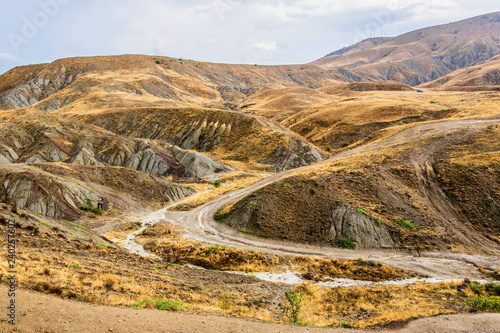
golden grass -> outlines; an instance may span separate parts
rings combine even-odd
[[[297,285],[294,289],[298,292],[303,292],[308,295],[300,314],[304,322],[312,322],[320,326],[339,326],[342,321],[354,326],[362,328],[402,321],[441,314],[454,313],[463,311],[464,295],[457,291],[457,283],[449,283],[429,284],[419,282],[411,285],[397,286],[382,286],[335,288],[328,288],[307,284]]]

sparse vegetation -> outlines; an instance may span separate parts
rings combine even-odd
[[[157,59],[155,60],[156,64],[160,64],[163,62],[159,59]]]
[[[183,65],[184,65],[184,60],[181,58],[178,59],[180,64]]]
[[[151,300],[147,298],[135,303],[130,304],[129,307],[134,308],[155,308],[159,310],[172,311],[188,311],[187,305],[183,301],[169,300],[164,299],[165,295],[162,294],[157,300]]]
[[[49,227],[49,228],[53,228],[53,225],[52,225],[48,223],[43,221],[39,221],[39,223]]]
[[[418,226],[414,224],[410,221],[405,219],[401,220],[400,219],[396,219],[395,222],[400,225],[403,229],[408,229],[413,230],[414,228],[418,228]]]
[[[213,183],[214,187],[219,188],[221,187],[221,182],[218,180],[217,180]]]
[[[369,214],[364,210],[360,208],[357,208],[357,213],[360,213],[358,214],[369,216]]]
[[[245,227],[242,227],[238,228],[238,231],[244,233],[250,234],[253,233],[252,231]]]
[[[335,247],[337,247],[345,249],[350,249],[354,250],[356,247],[356,245],[357,241],[351,238],[337,238],[332,241],[332,242]]]
[[[476,309],[486,311],[491,311],[500,312],[500,297],[494,296],[488,296],[478,295],[480,296],[475,296],[467,298],[466,304]]]
[[[302,303],[306,297],[303,292],[298,293],[294,291],[286,291],[285,293],[286,303],[280,302],[278,304],[279,308],[281,309],[285,317],[292,323],[297,324],[301,322],[299,316],[302,305]]]

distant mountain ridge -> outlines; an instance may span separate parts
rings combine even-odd
[[[476,65],[500,54],[500,11],[452,23],[420,29],[392,38],[372,38],[334,52],[312,63],[326,69],[348,70],[353,76],[357,76],[366,81],[394,80],[413,86],[438,79],[458,69]]]

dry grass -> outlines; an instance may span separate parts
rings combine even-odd
[[[357,327],[368,327],[388,324],[394,322],[402,322],[417,318],[464,311],[464,295],[457,291],[457,283],[442,283],[436,284],[416,283],[411,285],[403,286],[350,287],[346,288],[325,288],[307,284],[302,284],[295,287],[296,292],[305,292],[307,296],[301,315],[302,319],[306,322],[312,322],[320,326],[339,326],[342,321]]]

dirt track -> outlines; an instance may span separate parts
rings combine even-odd
[[[167,213],[166,218],[183,227],[186,231],[185,236],[207,242],[277,253],[286,255],[291,254],[297,254],[352,259],[359,257],[378,260],[396,267],[414,271],[432,277],[452,279],[479,278],[475,264],[496,269],[500,268],[500,259],[496,257],[488,257],[464,255],[438,254],[423,254],[419,256],[401,251],[382,251],[378,250],[354,251],[341,250],[330,247],[325,247],[301,244],[262,238],[238,232],[233,229],[215,222],[212,217],[221,208],[240,199],[256,190],[308,167],[308,166],[276,174],[249,186],[221,196],[185,214]],[[463,120],[434,122],[412,126],[396,134],[375,142],[346,151],[320,163],[324,163],[359,154],[379,149],[387,148],[428,137],[447,134],[460,130],[483,127],[500,121],[495,119],[493,120]]]
[[[341,328],[334,329],[284,325],[239,319],[186,313],[179,313],[146,309],[131,309],[91,305],[75,301],[65,300],[55,297],[29,291],[19,290],[16,299],[18,304],[16,332],[23,333],[48,332],[95,333],[107,332],[122,333],[167,332],[195,332],[199,333],[208,332],[247,332],[251,333],[260,332],[344,332],[348,331],[361,332],[373,332],[373,330],[348,330]],[[442,333],[449,332],[497,332],[500,324],[500,313],[481,313],[464,315],[448,315],[416,320],[405,326],[401,325],[395,329],[383,329],[376,332],[438,332]],[[5,316],[1,316],[0,333],[14,332],[12,326],[6,323]],[[0,286],[0,304],[6,304],[7,287]]]

